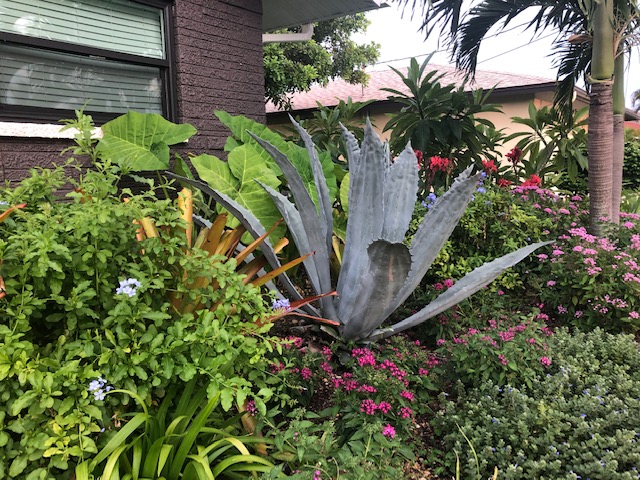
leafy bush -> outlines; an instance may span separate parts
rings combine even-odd
[[[632,137],[625,140],[624,155],[623,178],[623,184],[625,188],[636,190],[640,187],[640,138],[634,138]]]
[[[274,394],[272,386],[277,380],[265,374],[268,365],[264,356],[278,347],[278,340],[266,335],[271,325],[257,321],[270,316],[257,287],[244,284],[244,277],[236,272],[236,263],[186,246],[186,226],[172,200],[158,200],[152,193],[134,195],[126,191],[127,203],[115,194],[119,171],[107,162],[84,175],[75,192],[69,193],[65,202],[56,200],[55,182],[47,189],[46,178],[61,178],[58,172],[36,172],[18,188],[0,191],[0,200],[7,202],[30,201],[25,209],[16,211],[0,225],[0,275],[6,285],[6,295],[0,301],[0,393],[3,402],[0,456],[0,478],[69,478],[73,464],[92,456],[120,425],[132,406],[129,395],[94,399],[86,387],[100,376],[112,386],[125,388],[139,395],[150,406],[169,386],[196,378],[211,397],[218,394],[225,411],[251,396],[262,411],[266,410],[264,402]],[[178,295],[192,295],[200,307],[190,313],[179,313],[170,301]],[[137,241],[138,222],[152,216],[160,236]],[[202,276],[211,282],[196,289],[189,283]]]
[[[491,318],[475,328],[469,327],[449,339],[440,338],[437,342],[439,354],[447,359],[446,365],[450,368],[448,378],[455,378],[468,387],[479,385],[490,380],[499,385],[507,383],[514,385],[523,383],[530,385],[536,374],[542,373],[549,364],[547,338],[552,333],[544,322],[532,316],[518,315],[515,311],[506,316]]]
[[[439,373],[439,360],[418,342],[398,336],[367,347],[321,346],[313,343],[305,344],[301,338],[292,337],[284,355],[285,363],[274,363],[273,368],[287,385],[289,397],[296,400],[291,413],[272,417],[278,412],[272,409],[263,421],[270,425],[277,450],[276,458],[287,458],[293,470],[312,470],[317,461],[322,466],[323,474],[329,474],[329,478],[359,479],[364,478],[400,478],[402,464],[413,457],[412,448],[420,449],[420,441],[415,435],[418,419],[428,412]],[[375,469],[367,475],[366,470]]]
[[[461,389],[457,401],[445,401],[434,422],[437,433],[442,434],[447,454],[443,459],[451,472],[455,463],[454,450],[463,456],[463,472],[470,477],[479,469],[487,477],[497,465],[502,479],[564,478],[635,479],[638,475],[637,467],[640,462],[640,349],[631,336],[611,335],[597,329],[590,333],[571,334],[562,330],[549,339],[552,362],[549,374],[536,376],[530,386],[496,385],[490,381],[473,390]],[[458,424],[477,452],[479,466],[474,457],[465,455],[467,443],[457,429]]]
[[[534,270],[538,275],[530,278],[530,286],[537,291],[549,314],[566,323],[581,329],[591,329],[597,326],[609,331],[619,332],[623,331],[634,332],[640,329],[640,305],[638,298],[640,287],[639,261],[640,239],[638,224],[639,216],[621,214],[622,223],[616,240],[595,237],[587,233],[584,227],[573,227],[546,251],[537,255],[540,265]]]

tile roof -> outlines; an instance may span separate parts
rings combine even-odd
[[[336,106],[340,99],[345,100],[349,97],[354,101],[379,100],[386,100],[391,94],[381,88],[390,88],[400,91],[409,92],[399,76],[389,68],[382,70],[375,70],[368,72],[370,76],[367,87],[358,84],[352,85],[341,79],[332,80],[324,87],[315,84],[308,92],[298,92],[291,96],[292,110],[296,111],[317,108],[316,101],[325,106]],[[556,83],[553,79],[534,76],[502,72],[477,70],[475,81],[467,86],[468,90],[481,88],[483,89],[517,87]],[[452,66],[430,65],[426,68],[434,69],[445,76],[440,80],[440,84],[461,84],[464,76]],[[282,110],[276,107],[269,101],[266,105],[266,113],[274,113]],[[406,75],[407,68],[398,68],[402,73]]]

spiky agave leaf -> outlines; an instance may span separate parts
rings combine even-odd
[[[552,242],[539,242],[521,248],[515,251],[484,264],[466,275],[428,305],[416,313],[378,334],[374,333],[369,339],[378,339],[385,338],[416,326],[434,316],[452,307],[481,289],[494,280],[507,269],[513,266],[525,258],[537,249]]]

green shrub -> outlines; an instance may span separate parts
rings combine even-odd
[[[529,276],[529,283],[532,290],[538,292],[548,314],[563,322],[584,330],[592,329],[597,326],[612,332],[634,332],[640,329],[640,304],[638,300],[640,292],[639,264],[640,236],[637,228],[639,216],[622,214],[620,229],[612,233],[613,240],[606,238],[597,238],[587,233],[584,227],[571,228],[543,253],[536,254],[540,264],[532,270],[537,274]]]
[[[0,224],[0,274],[6,285],[6,295],[0,302],[0,478],[69,479],[74,464],[95,454],[99,447],[126,421],[127,413],[133,406],[129,396],[99,398],[87,390],[90,383],[101,376],[113,388],[126,388],[144,399],[152,407],[168,386],[183,383],[195,378],[211,397],[218,395],[225,411],[253,396],[260,411],[266,411],[264,402],[273,395],[276,379],[266,374],[266,354],[279,346],[277,340],[266,335],[270,326],[256,321],[269,315],[258,288],[243,283],[243,276],[236,273],[235,263],[185,246],[185,229],[178,210],[170,200],[158,200],[153,193],[114,195],[119,175],[107,162],[85,174],[75,190],[63,201],[56,200],[55,182],[47,188],[47,178],[60,178],[58,171],[32,172],[32,176],[15,189],[0,190],[0,201],[15,203],[25,200],[30,203]],[[135,220],[153,216],[161,236],[137,241]],[[170,303],[175,294],[191,295],[201,307],[192,313],[180,314]],[[190,283],[197,277],[209,278],[209,285],[195,290]]]
[[[636,138],[630,137],[625,141],[624,154],[623,179],[623,184],[625,188],[636,190],[640,187],[640,138]]]
[[[445,463],[452,472],[455,464],[454,450],[463,456],[463,471],[470,477],[475,474],[477,466],[473,457],[466,455],[466,441],[456,428],[458,424],[477,452],[480,471],[488,477],[498,465],[500,478],[509,479],[587,479],[634,479],[638,477],[637,467],[640,462],[640,349],[631,336],[611,335],[598,329],[590,333],[571,334],[561,330],[549,340],[552,364],[548,374],[535,376],[530,386],[496,385],[490,381],[473,390],[460,389],[458,399],[445,402],[434,421],[436,432],[443,435],[445,451],[452,452],[444,456]]]

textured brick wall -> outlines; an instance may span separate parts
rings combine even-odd
[[[261,0],[176,0],[174,41],[176,53],[177,89],[179,122],[193,124],[198,130],[198,135],[190,140],[184,151],[221,155],[228,132],[217,120],[213,112],[218,109],[234,114],[242,114],[261,122],[265,121],[263,68],[262,57]],[[9,180],[14,181],[24,177],[29,168],[36,166],[49,166],[61,160],[60,151],[70,144],[68,140],[13,138],[0,136],[0,181]]]
[[[193,124],[198,129],[198,135],[189,141],[188,150],[194,152],[207,152],[220,154],[229,132],[216,120],[214,110],[224,110],[232,114],[242,114],[261,122],[265,121],[263,65],[262,57],[261,0],[176,0],[175,6],[176,38],[178,109],[180,121]]]

